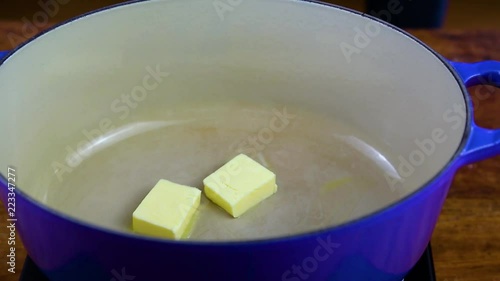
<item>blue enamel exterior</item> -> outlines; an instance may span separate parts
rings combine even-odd
[[[327,280],[364,281],[368,280],[391,281],[400,281],[419,259],[430,239],[436,223],[456,166],[450,168],[431,184],[403,202],[367,218],[339,227],[305,235],[264,241],[216,244],[188,242],[172,242],[143,238],[115,233],[85,225],[55,214],[21,195],[17,199],[18,231],[29,254],[50,279],[56,281],[120,280],[115,275],[126,274],[137,278],[124,280],[187,280],[270,281]],[[6,184],[2,178],[0,185]],[[5,201],[5,192],[1,195]]]
[[[17,191],[16,207],[17,229],[30,256],[51,280],[55,281],[180,280],[199,280],[242,281],[246,280],[271,281],[298,281],[303,280],[334,281],[401,281],[418,260],[429,242],[455,172],[460,166],[500,154],[500,130],[486,130],[469,121],[465,144],[457,156],[430,182],[415,193],[401,201],[367,217],[337,227],[303,235],[269,240],[247,242],[205,243],[187,241],[173,242],[124,234],[85,224],[48,209]],[[449,62],[466,86],[481,84],[500,85],[500,62],[484,62],[472,64]],[[0,198],[6,203],[6,179],[0,175]],[[469,119],[473,115],[470,103],[468,109]],[[1,57],[7,52],[0,52]]]
[[[6,51],[0,51],[0,60],[3,60],[1,59],[9,53],[10,52]]]

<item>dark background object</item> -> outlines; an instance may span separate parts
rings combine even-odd
[[[410,272],[407,277],[405,277],[404,281],[437,281],[436,277],[433,258],[431,244],[429,244],[428,247],[416,265]]]
[[[23,266],[23,269],[21,273],[20,280],[21,281],[49,281],[43,274],[36,265],[31,259],[30,257],[27,257]]]
[[[401,28],[439,28],[443,26],[448,7],[448,0],[367,0],[366,5],[367,13],[377,17]]]

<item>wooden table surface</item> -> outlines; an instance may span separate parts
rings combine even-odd
[[[458,172],[452,186],[433,237],[432,241],[437,277],[438,281],[500,281],[500,156],[464,167]],[[482,60],[500,60],[500,30],[437,30],[433,31],[417,30],[410,32],[429,45],[448,59],[467,62]],[[469,89],[478,103],[476,118],[479,125],[491,128],[500,128],[500,90],[482,86]],[[9,281],[17,281],[26,253],[19,238],[17,245],[17,269],[15,274],[7,272],[6,255],[8,247],[6,240],[8,234],[5,227],[7,217],[3,205],[0,209],[0,280]],[[22,40],[31,36],[28,32],[23,34],[23,24],[19,22],[0,22],[0,50],[11,49]]]

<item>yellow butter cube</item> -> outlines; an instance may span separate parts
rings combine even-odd
[[[133,214],[133,230],[138,233],[154,236],[175,239],[180,239],[184,233],[194,214],[200,203],[201,197],[201,190],[191,187],[178,184],[165,180],[160,180],[142,201]]]
[[[240,154],[213,173],[204,179],[204,191],[207,197],[234,217],[238,217],[270,196],[277,192],[276,178],[275,174],[252,159],[244,154]]]

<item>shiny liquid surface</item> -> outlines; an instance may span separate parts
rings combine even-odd
[[[51,207],[84,221],[116,230],[130,232],[133,211],[159,179],[165,179],[202,189],[202,180],[211,173],[240,152],[245,153],[274,172],[277,176],[278,192],[249,211],[239,218],[235,219],[202,195],[201,204],[190,232],[185,235],[193,240],[237,240],[258,239],[297,234],[336,225],[368,214],[398,200],[401,196],[389,186],[384,175],[394,173],[393,168],[381,152],[383,146],[352,128],[336,121],[332,117],[285,106],[269,106],[249,104],[206,104],[166,111],[159,120],[158,114],[144,117],[143,121],[116,128],[97,141],[82,154],[76,155],[67,164],[74,162],[76,168],[65,174],[60,181],[55,174],[50,177],[46,194],[42,200]]]

